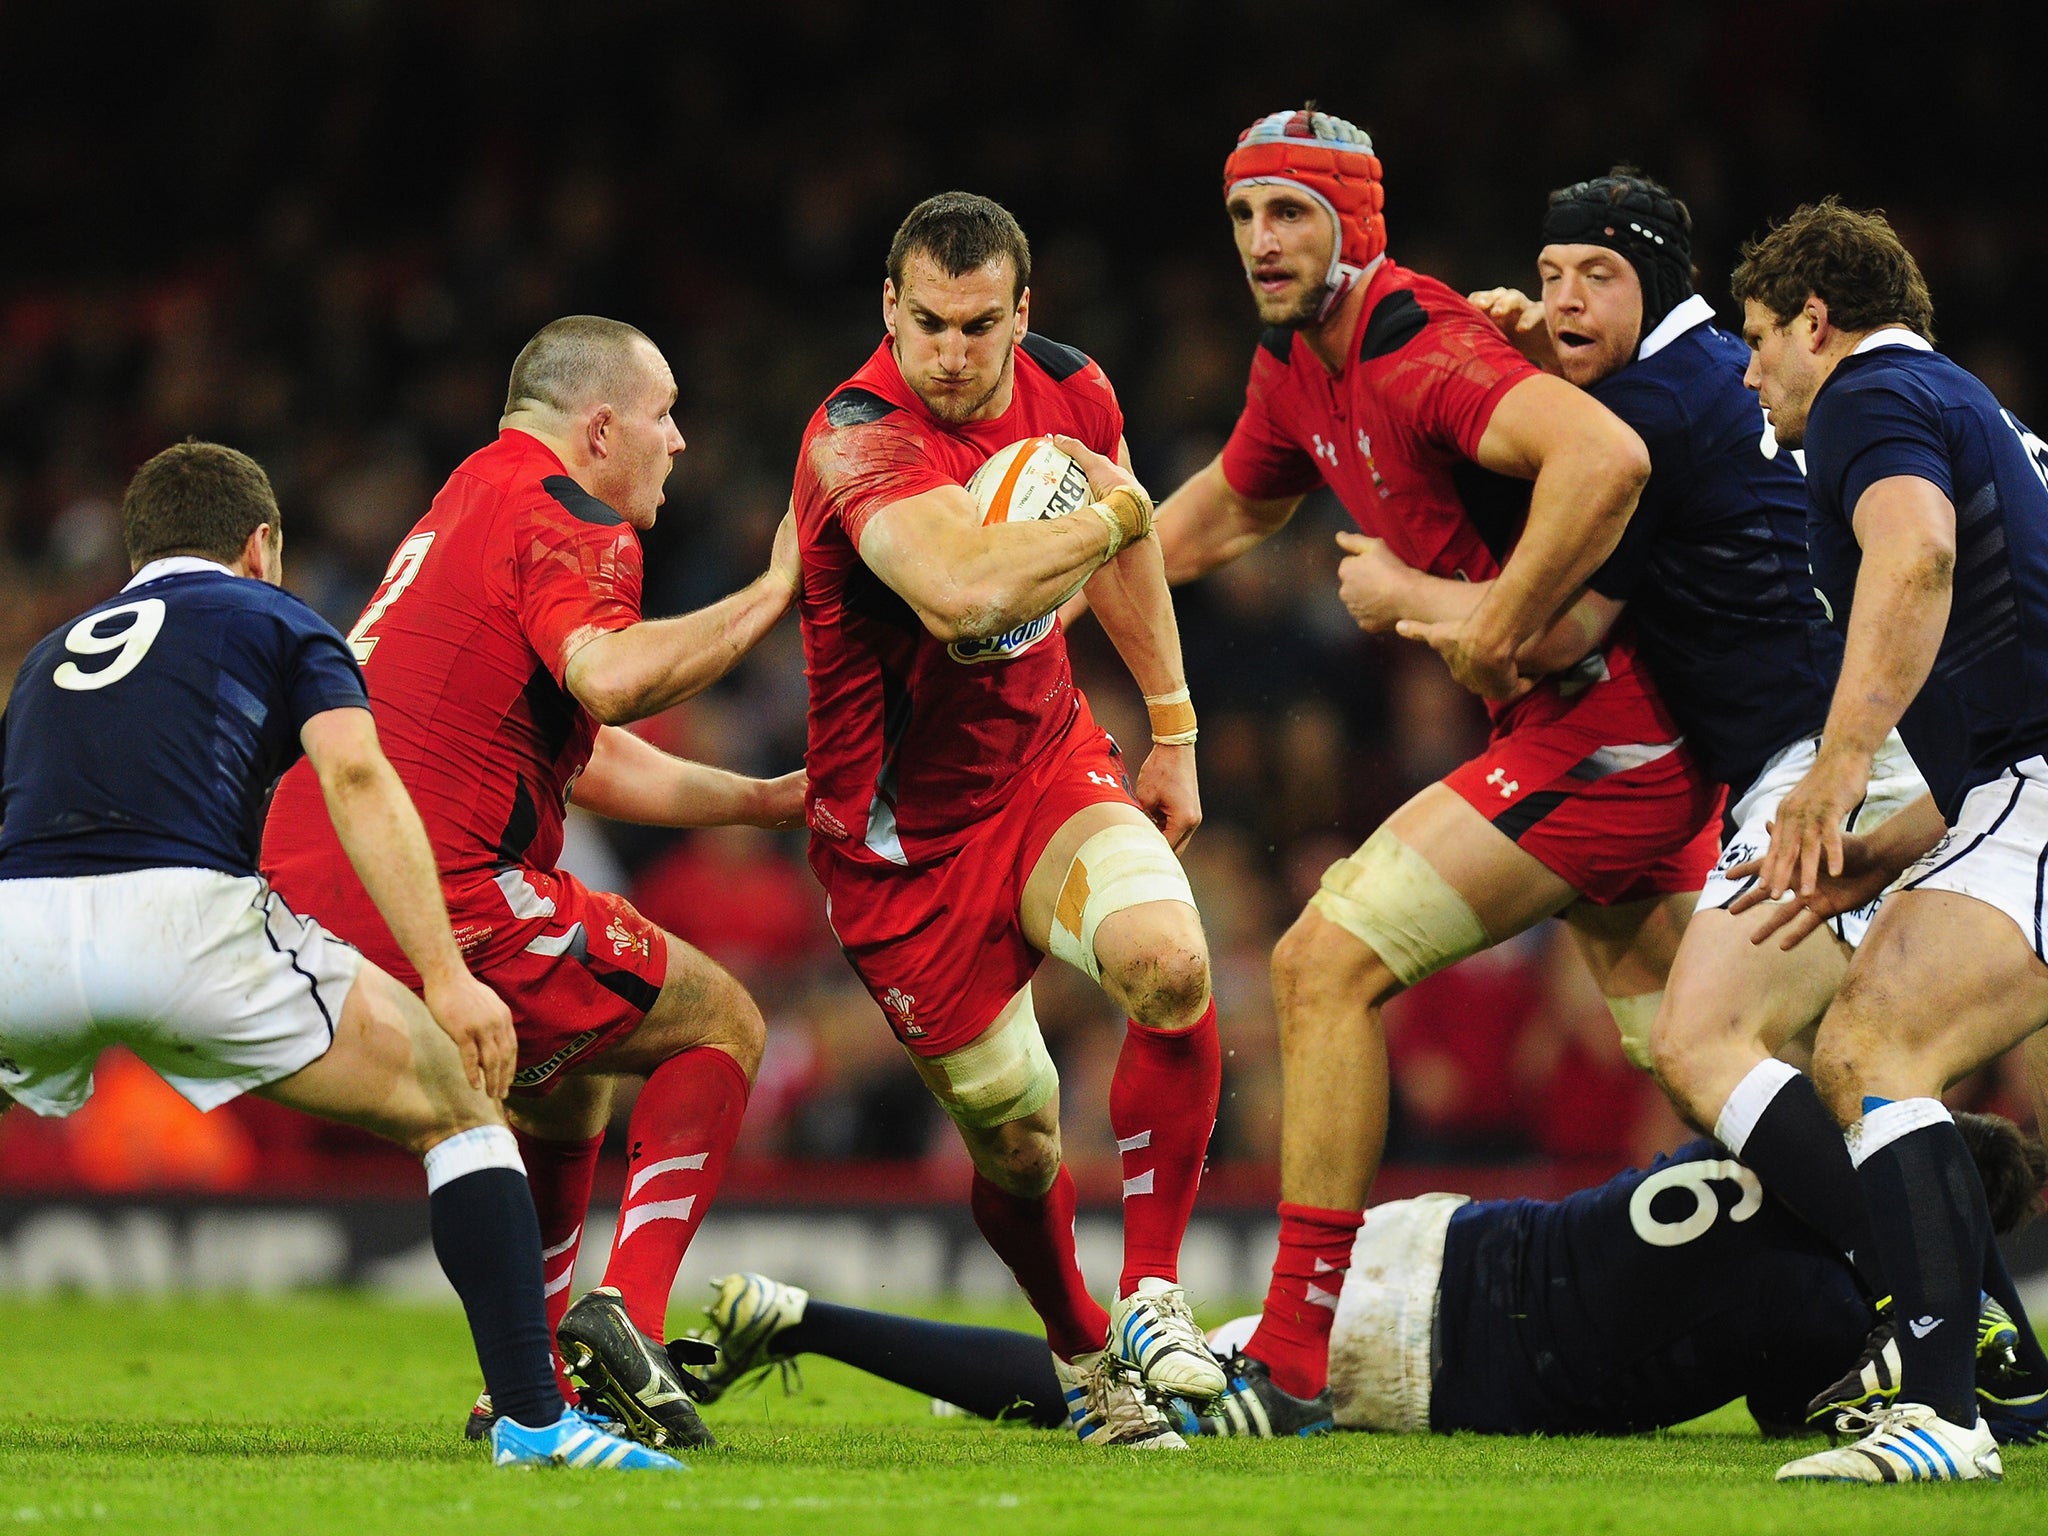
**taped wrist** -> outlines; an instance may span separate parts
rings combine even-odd
[[[1184,686],[1167,694],[1144,696],[1154,743],[1170,745],[1193,745],[1198,737],[1197,719],[1188,689]]]
[[[1111,535],[1111,543],[1107,558],[1112,557],[1124,547],[1149,533],[1153,525],[1154,510],[1151,500],[1141,489],[1132,487],[1117,487],[1088,507],[1103,520]]]

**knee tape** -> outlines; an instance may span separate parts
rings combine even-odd
[[[1663,1002],[1664,990],[1631,997],[1607,997],[1605,1001],[1617,1025],[1624,1055],[1632,1065],[1645,1071],[1652,1070],[1650,1042],[1652,1027]]]
[[[1028,983],[1005,1007],[987,1031],[969,1045],[941,1056],[911,1058],[925,1083],[953,1119],[968,1129],[989,1129],[1032,1115],[1050,1101],[1058,1087],[1057,1072],[1041,1036]]]
[[[1492,944],[1475,911],[1427,860],[1385,828],[1379,829],[1354,853],[1329,866],[1309,907],[1368,946],[1405,987]]]
[[[1050,928],[1050,953],[1100,982],[1102,972],[1095,951],[1095,932],[1104,918],[1116,912],[1154,901],[1177,901],[1192,908],[1196,905],[1183,868],[1162,835],[1150,827],[1121,822],[1092,835],[1080,847],[1061,887]]]

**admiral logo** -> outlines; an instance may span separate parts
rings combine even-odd
[[[546,1059],[515,1071],[512,1081],[515,1087],[529,1088],[544,1082],[592,1043],[600,1032],[597,1028],[580,1033]]]
[[[1056,613],[1048,613],[1002,634],[984,639],[965,639],[949,643],[948,654],[957,662],[972,664],[1005,660],[1022,653],[1041,641],[1051,630],[1056,620]]]

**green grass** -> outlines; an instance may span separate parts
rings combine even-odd
[[[2027,1531],[2048,1514],[2048,1450],[2008,1452],[2003,1487],[1778,1488],[1768,1481],[1786,1448],[1761,1441],[1738,1410],[1660,1436],[1621,1441],[1346,1436],[1292,1443],[1206,1442],[1181,1455],[1086,1452],[1065,1435],[930,1416],[925,1400],[822,1361],[807,1362],[803,1394],[786,1398],[774,1383],[706,1410],[723,1447],[693,1457],[689,1476],[495,1471],[458,1433],[476,1376],[458,1313],[329,1296],[275,1303],[0,1302],[9,1365],[0,1425],[0,1529],[147,1532],[631,1533],[800,1531],[828,1536],[1071,1532],[1110,1536],[1230,1529],[1240,1533],[1549,1532],[1781,1532],[1790,1535]]]

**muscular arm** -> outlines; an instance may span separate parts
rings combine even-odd
[[[699,611],[672,618],[646,621],[590,638],[572,654],[563,674],[568,691],[603,724],[615,725],[652,716],[696,694],[725,676],[780,620],[795,596],[800,575],[794,521],[786,515],[777,533],[769,570],[740,591]]]
[[[1242,555],[1289,522],[1302,497],[1259,502],[1243,497],[1227,482],[1220,455],[1173,492],[1158,508],[1154,534],[1159,538],[1166,580],[1172,585],[1182,585]]]
[[[1500,399],[1477,448],[1477,461],[1488,470],[1534,480],[1527,522],[1510,558],[1446,652],[1461,683],[1491,698],[1505,697],[1514,690],[1516,652],[1550,626],[1618,542],[1651,470],[1647,451],[1636,433],[1599,403],[1561,379],[1540,375],[1524,378]]]
[[[944,641],[994,636],[1049,613],[1076,590],[1112,553],[1111,531],[1102,518],[1086,510],[1056,519],[983,526],[974,498],[963,487],[947,485],[890,504],[873,513],[860,534],[859,551],[864,562],[915,611],[930,633]]]
[[[1866,789],[1872,758],[1929,676],[1947,625],[1956,552],[1956,522],[1953,504],[1937,485],[1918,476],[1904,475],[1878,480],[1862,493],[1851,517],[1863,555],[1855,587],[1844,657],[1814,766],[1781,805],[1761,883],[1775,896],[1796,882],[1801,894],[1812,894],[1823,865],[1832,875],[1843,872],[1842,825]]]
[[[806,777],[802,770],[770,780],[756,779],[671,755],[627,731],[609,725],[599,730],[588,765],[575,782],[571,802],[606,818],[636,823],[675,827],[704,827],[741,824],[775,828],[801,822]]]

